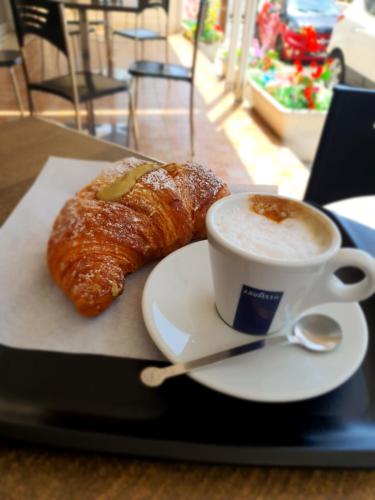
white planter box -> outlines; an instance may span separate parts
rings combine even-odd
[[[303,162],[312,163],[316,152],[327,113],[322,111],[310,110],[291,110],[286,108],[280,104],[269,94],[254,82],[250,80],[248,86],[249,94],[247,94],[252,105],[255,110],[269,125],[273,130],[283,141]]]

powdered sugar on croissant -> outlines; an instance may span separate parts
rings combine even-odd
[[[229,193],[227,186],[209,170],[195,163],[164,165],[139,177],[129,191],[113,201],[97,200],[98,191],[104,186],[110,185],[125,174],[146,162],[132,158],[119,163],[101,174],[65,204],[55,221],[49,241],[47,255],[49,268],[53,278],[64,292],[74,303],[79,312],[86,316],[94,316],[102,312],[123,292],[125,276],[150,261],[164,256],[194,239],[205,237],[205,215],[211,204]]]

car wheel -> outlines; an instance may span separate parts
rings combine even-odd
[[[340,84],[345,83],[345,64],[343,56],[340,51],[334,51],[327,57],[332,60],[331,67],[332,76],[331,81],[331,85]]]

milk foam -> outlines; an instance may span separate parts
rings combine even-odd
[[[324,221],[305,206],[298,204],[298,210],[291,216],[286,218],[281,222],[277,222],[266,216],[252,210],[251,196],[224,203],[215,213],[214,225],[223,238],[235,246],[247,252],[275,259],[288,260],[301,260],[319,255],[328,248],[332,240],[330,229]]]

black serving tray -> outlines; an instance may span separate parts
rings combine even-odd
[[[209,390],[185,376],[170,380],[162,388],[152,389],[144,387],[139,380],[139,373],[149,362],[139,360],[93,355],[82,355],[19,349],[0,346],[0,435],[8,439],[59,447],[162,458],[218,463],[297,466],[375,467],[375,343],[372,337],[375,333],[375,296],[360,304],[366,316],[370,332],[369,348],[364,362],[358,371],[343,385],[326,395],[305,401],[285,404],[268,404],[243,401]],[[335,219],[343,234],[345,246],[359,246],[375,254],[375,230],[329,215]],[[341,278],[348,281],[357,279],[354,270],[347,269]]]

